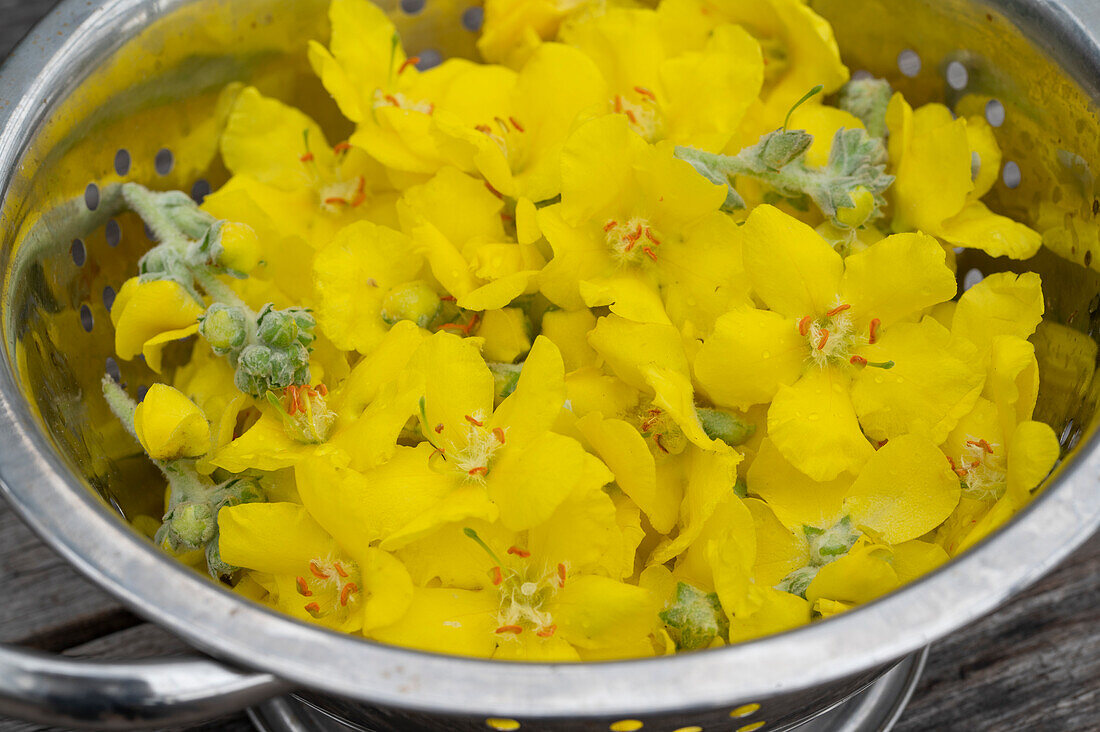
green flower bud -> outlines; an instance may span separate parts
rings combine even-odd
[[[216,580],[229,579],[241,568],[226,563],[222,558],[220,552],[220,543],[216,535],[206,546],[205,552],[208,571],[211,577]]]
[[[828,529],[821,529],[809,526],[803,526],[804,532],[809,544],[811,565],[818,566],[823,566],[848,553],[861,534],[852,527],[850,517],[846,516]]]
[[[233,479],[220,486],[215,494],[214,505],[219,509],[228,506],[234,506],[251,503],[258,503],[266,501],[266,493],[257,479],[250,477]]]
[[[186,502],[175,507],[164,517],[168,541],[175,546],[188,550],[196,550],[205,546],[215,536],[216,526],[214,509],[206,503]]]
[[[298,308],[293,308],[286,311],[294,317],[298,327],[298,341],[304,348],[309,348],[316,339],[315,333],[316,323],[316,319],[310,311]]]
[[[720,440],[733,447],[743,444],[756,433],[756,426],[731,412],[717,409],[699,408],[697,414],[705,433],[712,439]]]
[[[869,135],[879,138],[884,137],[887,131],[885,119],[888,106],[893,94],[891,86],[885,79],[871,79],[851,80],[839,92],[838,107],[858,117],[864,124]]]
[[[508,364],[489,362],[488,365],[494,377],[495,402],[497,406],[515,391],[522,371],[522,364]]]
[[[424,281],[415,281],[392,288],[382,301],[381,316],[386,323],[393,325],[402,320],[412,321],[422,328],[426,328],[440,313],[442,302],[438,294]]]
[[[809,149],[813,142],[813,136],[802,130],[787,130],[774,132],[766,136],[760,143],[761,148],[760,155],[763,162],[769,169],[778,170],[784,167],[800,157]]]
[[[239,369],[251,375],[259,377],[266,377],[272,371],[275,352],[271,349],[264,346],[250,345],[241,352],[238,364]]]
[[[245,314],[237,308],[218,303],[214,303],[207,311],[200,323],[200,333],[210,345],[214,352],[220,355],[224,355],[241,349],[247,341],[248,335],[248,324]]]
[[[806,591],[821,568],[817,566],[806,566],[793,571],[786,576],[774,587],[776,589],[796,595],[805,598]]]
[[[258,329],[258,338],[263,344],[276,349],[287,349],[298,340],[299,332],[298,322],[292,313],[272,310],[261,317]]]
[[[706,648],[717,638],[725,636],[729,630],[729,623],[716,593],[708,594],[689,584],[681,582],[677,584],[676,595],[669,607],[660,613],[660,617],[677,646],[680,650],[696,650]]]

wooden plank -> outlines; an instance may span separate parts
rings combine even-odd
[[[1100,536],[1096,536],[1051,574],[996,613],[957,632],[934,646],[919,689],[896,730],[903,732],[935,730],[977,732],[1012,729],[1045,730],[1097,730],[1100,717]]]

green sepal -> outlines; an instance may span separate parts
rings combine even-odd
[[[687,583],[681,582],[677,585],[675,598],[670,605],[658,615],[680,650],[695,650],[708,647],[716,638],[728,636],[729,624],[716,593],[706,593]]]

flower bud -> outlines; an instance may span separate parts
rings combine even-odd
[[[792,162],[807,151],[813,143],[813,136],[802,130],[786,130],[774,132],[764,138],[761,144],[761,159],[767,167],[773,170],[778,170]]]
[[[310,311],[299,308],[293,308],[286,311],[293,315],[298,326],[298,342],[307,349],[316,339],[314,331],[316,327],[316,319]]]
[[[240,309],[217,302],[208,309],[200,325],[200,333],[207,341],[217,354],[222,355],[238,350],[244,346],[248,336],[248,323],[245,315]]]
[[[733,447],[741,445],[753,436],[756,431],[756,426],[733,413],[724,410],[701,408],[696,412],[706,435],[712,439],[720,440]]]
[[[261,317],[258,330],[258,337],[262,343],[272,348],[279,349],[287,349],[298,340],[299,334],[298,322],[293,313],[271,310]]]
[[[857,228],[867,222],[876,209],[876,203],[874,194],[864,186],[858,186],[849,193],[852,204],[852,207],[838,207],[835,219],[839,223],[850,228]]]
[[[185,502],[172,509],[164,518],[168,541],[173,547],[194,550],[202,548],[213,539],[216,531],[215,511],[209,504],[196,502]]]
[[[272,370],[272,362],[274,355],[274,351],[268,347],[255,345],[249,345],[241,352],[238,364],[240,370],[257,377],[266,377]]]
[[[174,388],[161,384],[154,384],[149,390],[143,402],[137,406],[134,415],[135,432],[144,449],[154,459],[164,460],[197,457],[206,453],[210,446],[210,428],[204,414],[191,400]]]
[[[221,222],[216,231],[212,233],[217,239],[219,253],[217,259],[218,264],[230,270],[244,274],[248,274],[258,266],[261,256],[261,249],[259,239],[254,229],[248,225],[234,222]]]
[[[428,284],[421,280],[400,285],[391,289],[382,302],[381,313],[383,320],[391,326],[402,320],[408,320],[425,329],[439,314],[442,304],[440,297]]]
[[[207,543],[205,553],[208,571],[211,577],[217,580],[224,578],[231,578],[240,568],[227,563],[222,559],[220,551],[220,542],[213,536],[212,540]]]

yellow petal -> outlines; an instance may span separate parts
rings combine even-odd
[[[404,616],[410,605],[414,594],[414,588],[408,572],[402,564],[390,554],[376,549],[369,549],[358,561],[364,586],[363,627],[364,632],[368,632],[376,628],[388,626],[398,621]]]
[[[565,400],[564,366],[561,355],[554,343],[543,336],[538,336],[523,366],[515,391],[498,407],[491,420],[491,426],[504,428],[509,445],[524,445],[550,429],[560,411]]]
[[[185,339],[197,334],[200,327],[196,324],[183,329],[166,331],[155,336],[142,345],[142,354],[149,368],[159,375],[162,371],[162,365],[163,349],[171,342]]]
[[[478,484],[465,484],[456,487],[417,515],[401,528],[387,537],[381,544],[381,548],[390,551],[399,549],[414,541],[429,535],[442,526],[461,522],[478,521],[492,523],[499,517],[499,510],[489,499],[485,487]]]
[[[658,292],[656,283],[646,273],[626,272],[619,275],[578,281],[580,293],[586,305],[593,309],[609,305],[611,313],[634,322],[668,324],[669,320]]]
[[[397,380],[406,367],[413,354],[429,334],[409,321],[400,321],[390,329],[372,352],[357,363],[342,386],[339,395],[340,412],[354,418],[359,416],[368,405],[373,402],[385,385]]]
[[[688,476],[683,503],[681,507],[681,528],[675,539],[666,539],[654,550],[649,563],[663,563],[678,556],[699,536],[718,505],[732,494],[737,475],[736,470],[742,456],[736,453],[719,453],[692,449],[688,470]]]
[[[888,548],[871,544],[863,545],[857,544],[848,554],[822,567],[807,589],[806,596],[811,603],[823,598],[848,603],[861,604],[877,598],[898,587],[900,583],[897,574],[890,563],[891,553]]]
[[[933,530],[949,516],[958,504],[961,490],[959,480],[938,448],[926,438],[910,435],[904,435],[891,440],[870,458],[847,493],[844,505],[856,526],[868,529],[887,543],[898,544],[921,536]]]
[[[1042,318],[1044,307],[1041,279],[1038,274],[1029,273],[1018,275],[1009,271],[990,275],[964,293],[960,299],[953,323],[953,331],[966,338],[984,350],[997,335],[1014,335],[1026,339],[1031,335]]]
[[[541,334],[553,342],[561,354],[566,374],[585,366],[591,365],[596,359],[596,353],[588,343],[587,334],[596,327],[596,319],[589,309],[571,311],[565,310],[555,310],[545,313],[542,319]]]
[[[912,540],[897,545],[893,547],[892,565],[901,584],[906,584],[934,570],[948,561],[949,557],[942,547],[934,543],[916,540]]]
[[[950,300],[955,296],[957,287],[954,273],[946,266],[944,249],[933,237],[917,233],[890,236],[863,250],[846,258],[844,275],[841,286],[841,299],[852,306],[852,311],[864,324],[877,317],[882,328],[939,303]]]
[[[497,611],[499,604],[498,592],[435,588],[416,588],[407,612],[398,622],[372,631],[369,635],[375,640],[392,645],[431,652],[489,658],[496,648]]]
[[[541,557],[551,563],[564,563],[572,571],[580,573],[596,571],[605,563],[606,555],[622,537],[616,518],[616,508],[610,497],[601,488],[590,488],[573,494],[564,501],[546,521],[530,529],[528,536],[528,550],[536,557]],[[632,563],[628,575],[633,573]]]
[[[844,265],[843,260],[822,237],[810,227],[771,205],[760,205],[754,209],[742,228],[744,266],[752,282],[754,292],[772,310],[782,315],[797,319],[807,315],[820,316],[834,307]]]
[[[708,397],[720,406],[747,409],[750,405],[770,402],[781,386],[793,384],[802,373],[809,355],[807,340],[799,335],[796,323],[791,319],[770,311],[739,307],[723,315],[716,321],[713,333],[706,339],[695,360],[694,366],[696,378]]]
[[[615,270],[608,247],[588,228],[578,228],[566,222],[562,215],[561,203],[539,209],[537,220],[540,227],[553,250],[553,258],[540,273],[539,286],[542,293],[557,306],[569,310],[580,310],[588,306],[579,289],[579,282],[602,277]]]
[[[1051,471],[1061,455],[1061,449],[1054,431],[1047,425],[1039,422],[1025,421],[1017,425],[1010,439],[1008,450],[1008,492],[1024,496],[1039,486]]]
[[[813,136],[814,140],[805,157],[806,164],[817,167],[823,167],[828,163],[833,141],[837,132],[842,129],[865,129],[863,122],[849,112],[833,107],[817,104],[803,104],[791,116],[788,129],[801,129]]]
[[[799,381],[792,385],[780,388],[768,412],[768,434],[778,450],[797,470],[818,481],[831,481],[843,472],[857,473],[874,451],[861,431],[854,411],[847,378],[834,369],[811,367]]]
[[[974,180],[974,190],[970,193],[969,200],[974,201],[983,197],[990,191],[998,179],[1001,170],[1002,154],[992,126],[982,117],[970,116],[967,119],[967,136],[972,155],[977,153],[978,169],[977,175]]]
[[[954,336],[932,318],[926,318],[919,323],[897,323],[884,333],[875,344],[861,349],[860,354],[872,362],[894,361],[890,369],[864,367],[855,374],[852,386],[852,401],[861,424],[869,436],[879,441],[910,433],[925,434],[938,444],[943,442],[962,416],[971,410],[982,390],[984,377],[975,349],[963,339]]]
[[[380,343],[389,327],[382,317],[382,303],[391,288],[415,280],[422,266],[422,260],[410,250],[412,245],[409,239],[399,232],[362,220],[342,230],[333,241],[317,254],[314,264],[315,283],[320,299],[318,306],[318,321],[323,332],[338,348],[369,353]]]
[[[613,209],[634,181],[634,162],[646,148],[645,141],[630,129],[626,117],[621,115],[605,115],[581,125],[568,139],[561,152],[562,200],[561,212],[564,220],[575,226]]]
[[[599,318],[596,328],[588,336],[589,343],[600,355],[613,372],[626,383],[640,390],[648,390],[643,369],[649,365],[654,365],[684,374],[689,374],[689,368],[678,330],[670,324],[644,323],[632,322],[614,315]]]
[[[852,483],[852,476],[845,474],[826,482],[817,482],[799,471],[781,455],[769,438],[765,439],[748,469],[747,482],[749,492],[764,499],[773,511],[780,522],[790,530],[800,530],[804,526],[824,528],[834,525],[843,515],[843,499]]]
[[[142,353],[147,343],[166,333],[187,332],[196,325],[203,308],[177,282],[166,280],[143,281],[133,278],[124,283],[117,296],[111,314],[112,322],[115,328],[115,349],[120,358],[130,360]]]
[[[466,417],[485,423],[491,413],[494,400],[494,378],[475,346],[468,341],[447,333],[439,332],[424,342],[410,360],[409,367],[423,375],[425,385],[422,420],[424,432],[438,434],[437,443],[443,446],[448,454],[459,452],[467,444],[466,431],[470,424]],[[440,424],[444,430],[436,432]]]
[[[994,257],[1004,256],[1014,259],[1023,260],[1034,256],[1042,244],[1042,235],[1016,220],[992,213],[981,201],[972,201],[955,216],[946,220],[935,233],[952,245],[980,249]]]
[[[645,372],[646,381],[654,392],[654,406],[666,412],[683,432],[690,442],[703,449],[725,453],[733,453],[732,448],[721,440],[709,437],[704,430],[696,409],[693,390],[690,379],[683,374],[658,367],[649,367]]]
[[[652,623],[652,614],[657,612],[656,600],[643,588],[592,575],[571,578],[547,605],[547,611],[551,613],[558,628],[557,633],[574,646],[585,648],[595,648],[625,644],[634,638],[647,636]]]
[[[590,483],[598,487],[610,482],[614,477],[599,461],[587,454],[575,440],[553,433],[545,433],[539,440],[504,451],[490,470],[487,483],[490,498],[499,506],[501,521],[507,528],[518,531],[536,526],[546,520],[571,493]]]
[[[777,585],[791,572],[806,566],[810,560],[808,543],[800,529],[797,533],[780,522],[768,503],[752,498],[743,501],[753,517],[756,540],[756,557],[753,569],[754,582],[758,585],[766,587]]]
[[[810,604],[801,597],[769,587],[754,586],[750,588],[750,602],[758,609],[746,617],[731,618],[729,636],[730,643],[746,641],[786,631],[808,624],[811,617]]]
[[[220,552],[224,561],[233,565],[273,574],[297,575],[306,570],[311,559],[326,559],[336,551],[336,543],[310,515],[303,506],[290,503],[254,503],[225,507],[218,514]]]
[[[194,403],[178,390],[163,384],[154,384],[134,412],[134,428],[140,442],[150,457],[157,460],[173,460],[186,457],[195,457],[205,454],[210,446],[210,427],[204,414]]]
[[[590,412],[577,421],[576,426],[601,459],[613,473],[616,483],[645,513],[656,530],[663,534],[669,533],[675,525],[679,509],[679,501],[676,496],[658,490],[656,470],[653,456],[644,439],[635,427],[624,421],[616,419],[603,419],[599,412]]]
[[[570,409],[577,417],[582,417],[590,412],[595,411],[611,416],[622,415],[638,404],[639,392],[615,377],[604,374],[601,370],[595,367],[586,367],[570,374],[566,379],[566,392]]]
[[[907,131],[907,145],[899,157],[895,155],[895,146],[891,144],[891,157],[894,162],[896,179],[892,189],[896,208],[893,226],[895,231],[920,230],[937,233],[944,221],[956,215],[963,209],[968,195],[973,188],[971,177],[971,153],[967,136],[965,118],[952,121],[949,114],[944,118],[942,105],[925,105],[911,114],[911,131]],[[895,133],[895,126],[890,126],[891,134]]]
[[[1010,434],[1017,423],[1031,419],[1037,400],[1039,385],[1039,370],[1034,346],[1028,341],[1016,336],[998,336],[992,340],[990,352],[990,366],[983,394],[997,405],[1003,422],[1002,428],[1005,434]]]

